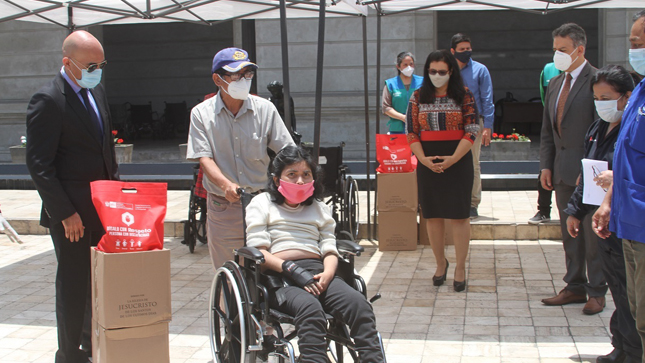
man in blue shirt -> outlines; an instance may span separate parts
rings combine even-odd
[[[491,138],[491,132],[494,120],[494,109],[492,81],[487,67],[480,63],[471,59],[472,51],[471,40],[466,34],[458,33],[451,38],[451,52],[456,58],[460,68],[461,75],[466,86],[472,92],[474,96],[479,117],[480,128],[483,130],[476,139],[471,150],[473,156],[474,176],[471,205],[470,217],[474,218],[478,217],[478,207],[481,201],[481,178],[480,159],[481,145],[489,146]]]
[[[613,184],[607,193],[605,199],[593,217],[593,229],[601,238],[606,238],[613,232],[623,240],[623,248],[625,259],[627,282],[627,292],[631,312],[636,322],[636,327],[642,343],[645,343],[645,178],[645,100],[645,82],[641,81],[633,91],[622,117],[622,126],[616,143],[613,164]],[[630,37],[631,48],[629,53],[630,63],[637,73],[645,76],[645,9],[635,15]],[[642,360],[645,361],[645,354]]]

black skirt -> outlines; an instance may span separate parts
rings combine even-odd
[[[442,173],[435,173],[419,162],[417,171],[419,203],[422,209],[423,218],[465,219],[470,217],[471,198],[474,176],[472,152],[468,151],[460,160]],[[425,156],[437,156],[452,155],[461,140],[452,140],[448,141],[421,141]]]

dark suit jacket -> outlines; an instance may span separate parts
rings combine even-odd
[[[560,89],[565,79],[566,73],[562,73],[551,80],[546,93],[541,134],[540,155],[540,169],[550,169],[552,173],[552,183],[575,186],[581,166],[581,160],[585,152],[584,143],[584,138],[589,127],[598,117],[596,112],[590,83],[597,70],[587,62],[572,87],[566,102],[561,126],[562,134],[558,134],[556,130],[556,106]]]
[[[27,147],[26,162],[32,178],[43,202],[40,222],[45,228],[58,223],[78,212],[87,231],[102,231],[102,226],[91,199],[90,182],[97,180],[119,180],[118,172],[111,129],[111,120],[106,96],[101,84],[91,91],[103,120],[104,132],[103,144],[101,145],[98,132],[82,102],[59,72],[53,80],[41,88],[31,99],[27,111]]]

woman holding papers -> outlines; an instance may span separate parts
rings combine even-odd
[[[611,176],[614,147],[620,127],[622,113],[634,87],[634,82],[630,73],[621,66],[609,65],[599,70],[591,81],[595,102],[596,110],[600,118],[591,125],[585,137],[585,159],[606,161],[610,170],[600,173],[598,169],[591,168],[583,172],[591,172],[597,185],[587,185],[586,189],[606,187],[604,181]],[[599,357],[599,362],[611,361],[632,362],[640,361],[642,354],[641,342],[637,332],[635,322],[631,314],[626,289],[626,271],[621,241],[613,234],[607,239],[598,239],[604,275],[612,295],[616,308],[610,320],[610,328],[614,350],[606,356]],[[567,228],[570,235],[576,237],[583,220],[582,227],[591,234],[591,217],[598,206],[583,203],[583,195],[585,190],[584,179],[581,174],[580,181],[571,198],[565,211],[569,216],[567,220]],[[602,188],[595,192],[603,193]]]

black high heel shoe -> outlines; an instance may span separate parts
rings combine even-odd
[[[446,258],[446,267],[443,275],[441,276],[433,276],[433,282],[434,286],[441,286],[446,281],[449,264],[448,260]]]
[[[455,281],[454,280],[453,285],[455,292],[460,292],[465,290],[466,286],[466,280],[460,282],[459,281]]]

